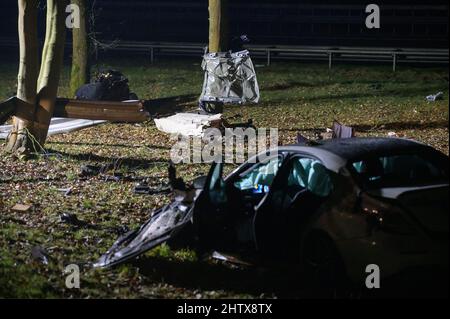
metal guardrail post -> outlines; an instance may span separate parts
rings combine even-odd
[[[397,54],[394,52],[393,55],[393,72],[396,72]]]
[[[154,62],[154,47],[152,46],[150,46],[150,63],[153,64]]]
[[[267,51],[267,66],[270,66],[271,62],[271,53],[269,48]]]
[[[329,70],[333,69],[332,68],[332,58],[333,54],[332,52],[328,52],[329,64]]]

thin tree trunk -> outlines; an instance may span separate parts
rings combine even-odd
[[[88,54],[89,46],[87,37],[86,0],[72,0],[71,3],[77,5],[80,9],[80,28],[76,28],[72,29],[73,40],[72,38],[73,45],[72,60],[71,77],[70,88],[72,96],[74,96],[77,89],[81,86],[89,82],[90,76],[89,58]]]
[[[57,93],[61,69],[62,70],[66,30],[65,25],[65,9],[67,4],[67,0],[47,0],[47,11],[46,32],[40,71],[37,86],[38,98],[36,112],[35,116],[34,135],[38,142],[42,145],[45,143],[51,118],[53,114]]]
[[[38,73],[38,51],[37,28],[37,22],[38,0],[18,0],[18,7],[19,11],[18,20],[18,29],[20,52],[20,57],[18,79],[17,98],[32,105],[36,105],[36,93]],[[31,146],[29,135],[33,130],[33,122],[14,117],[13,122],[13,128],[8,139],[6,149],[11,152],[16,152],[20,149],[21,152],[27,152]]]
[[[219,52],[228,50],[228,0],[209,0],[209,52]]]

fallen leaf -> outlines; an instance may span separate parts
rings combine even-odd
[[[19,204],[15,204],[11,209],[14,211],[21,212],[25,212],[29,210],[32,206],[30,205],[23,204],[17,203]]]

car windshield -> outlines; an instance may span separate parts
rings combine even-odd
[[[388,187],[406,187],[437,184],[442,183],[448,183],[448,168],[447,163],[439,159],[430,159],[425,156],[414,154],[408,154],[404,155],[398,155],[374,157],[352,163],[353,168],[364,185],[369,189]]]

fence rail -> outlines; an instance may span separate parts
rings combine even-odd
[[[246,46],[254,58],[264,58],[268,67],[273,60],[301,60],[305,61],[320,60],[328,61],[329,68],[331,69],[334,63],[339,61],[356,62],[387,62],[392,63],[392,68],[395,72],[399,63],[404,63],[448,65],[449,61],[449,49],[444,49],[384,48],[350,47],[330,47],[308,46]],[[164,43],[122,42],[117,45],[113,50],[122,51],[135,51],[148,52],[150,59],[153,64],[157,56],[198,56],[204,53],[206,44],[178,43]]]
[[[266,46],[250,45],[246,47],[255,59],[264,59],[267,66],[270,66],[273,60],[323,61],[327,61],[330,70],[336,62],[372,62],[391,63],[394,73],[400,63],[449,65],[449,49],[426,49],[404,48],[380,48],[358,47],[337,47],[315,46]],[[162,56],[201,56],[205,52],[206,44],[196,43],[175,43],[153,42],[126,42],[124,41],[108,47],[109,51],[117,51],[148,54],[150,62],[154,63],[157,57]],[[17,40],[5,39],[0,39],[0,48],[5,47],[18,47]]]

